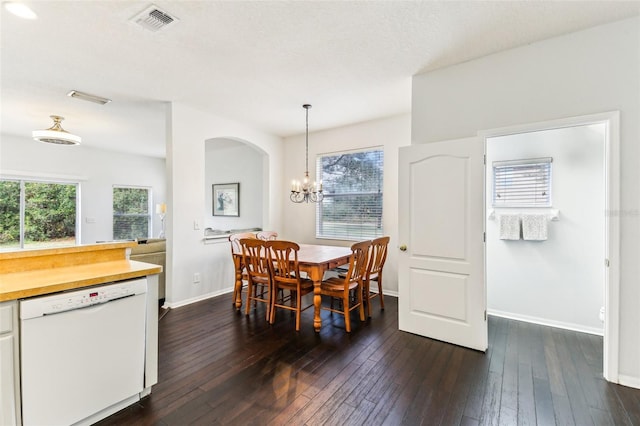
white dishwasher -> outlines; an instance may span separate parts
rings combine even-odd
[[[146,278],[133,280],[46,296],[20,300],[22,417],[24,425],[67,425],[92,423],[138,400],[144,381],[146,299],[147,285]]]

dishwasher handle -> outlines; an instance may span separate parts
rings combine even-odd
[[[100,302],[73,307],[67,309],[63,309],[51,312],[44,312],[41,316],[52,316],[73,311],[84,310],[101,307],[112,302],[118,301],[124,299],[135,296],[135,294],[129,294],[121,297],[116,298],[107,300]]]
[[[79,309],[85,309],[91,307],[96,306],[127,297],[147,293],[147,282],[146,278],[127,281],[118,282],[107,285],[86,288],[74,291],[58,293],[50,295],[25,299],[20,301],[20,318],[24,320],[66,312]]]

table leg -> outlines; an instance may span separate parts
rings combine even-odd
[[[321,310],[321,281],[314,281],[314,328],[316,332],[320,331],[322,325],[321,314],[320,316]]]
[[[240,260],[238,258],[234,258],[235,280],[234,294],[235,296],[235,306],[237,310],[240,310],[242,305],[242,269]]]
[[[309,277],[314,283],[314,328],[316,332],[320,331],[322,325],[321,314],[321,287],[322,279],[324,274],[324,270],[323,266],[319,265],[317,266],[308,268],[306,271]]]

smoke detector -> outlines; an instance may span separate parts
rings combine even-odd
[[[177,20],[177,18],[164,11],[160,10],[156,5],[150,5],[140,13],[132,18],[131,21],[150,31],[155,32],[166,27],[167,26]]]
[[[66,131],[61,127],[61,123],[64,117],[53,115],[49,117],[55,122],[51,128],[44,130],[38,130],[31,132],[34,139],[41,142],[62,145],[79,145],[81,142],[81,137],[72,134]]]

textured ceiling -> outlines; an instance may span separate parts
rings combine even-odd
[[[163,102],[176,101],[282,136],[304,133],[304,103],[311,103],[310,124],[311,131],[410,112],[412,75],[563,34],[636,15],[640,12],[640,2],[450,1],[157,1],[153,4],[179,19],[159,32],[147,31],[129,20],[152,2],[83,0],[79,1],[26,1],[40,18],[33,21],[19,19],[2,9],[0,33],[2,135],[30,136],[31,130],[49,128],[51,113],[66,117],[62,127],[83,137],[83,145],[161,157],[165,156]],[[103,106],[65,97],[71,88],[110,98],[113,102]]]

